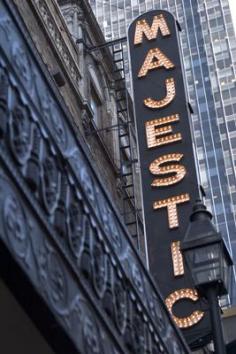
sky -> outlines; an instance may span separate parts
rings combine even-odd
[[[236,0],[229,0],[229,4],[231,9],[231,13],[234,25],[235,32],[236,30]]]

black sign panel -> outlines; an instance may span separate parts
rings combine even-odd
[[[189,121],[189,117],[182,71],[176,27],[176,22],[172,15],[165,11],[151,11],[137,18],[129,28],[129,43],[132,72],[132,78],[140,161],[142,184],[144,214],[148,255],[150,269],[166,300],[166,304],[171,312],[176,323],[182,329],[189,343],[199,345],[198,339],[209,334],[209,319],[202,307],[202,303],[192,286],[190,276],[184,264],[179,246],[184,236],[194,202],[199,197],[198,186]]]

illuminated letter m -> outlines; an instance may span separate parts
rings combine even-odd
[[[135,31],[134,39],[134,43],[135,45],[143,43],[142,42],[144,33],[146,37],[149,41],[150,40],[156,39],[159,29],[163,37],[164,36],[170,35],[170,32],[164,17],[161,13],[160,15],[154,16],[152,26],[150,27],[147,23],[145,19],[137,21]]]

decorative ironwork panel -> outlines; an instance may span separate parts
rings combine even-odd
[[[81,353],[188,353],[188,349],[179,332],[173,324],[160,296],[132,244],[126,231],[89,158],[81,137],[76,135],[69,123],[72,119],[34,46],[12,2],[0,0],[0,180],[0,238],[33,285],[64,330]]]

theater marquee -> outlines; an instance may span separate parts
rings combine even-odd
[[[139,152],[142,182],[143,202],[146,236],[149,263],[150,269],[165,299],[167,305],[177,326],[183,329],[189,344],[210,332],[208,315],[202,310],[202,300],[198,298],[196,290],[192,288],[190,277],[185,267],[180,249],[180,242],[184,236],[194,202],[198,197],[198,183],[196,173],[185,90],[183,79],[176,26],[176,22],[172,15],[165,11],[151,11],[141,16],[132,23],[129,29],[129,45],[132,70],[132,79]]]

